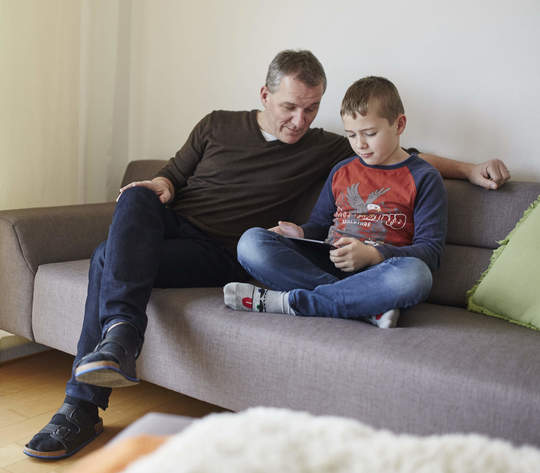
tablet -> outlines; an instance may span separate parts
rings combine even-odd
[[[296,241],[299,243],[306,244],[312,246],[318,246],[322,248],[326,248],[330,250],[336,249],[336,247],[324,241],[320,240],[309,239],[289,236],[281,235],[287,238]]]

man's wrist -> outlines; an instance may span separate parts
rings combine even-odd
[[[475,165],[474,164],[460,161],[456,161],[456,170],[458,171],[459,175],[458,177],[462,179],[470,180],[472,175],[473,170]]]

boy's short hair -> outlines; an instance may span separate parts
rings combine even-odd
[[[368,107],[370,100],[376,99],[378,104],[377,112],[380,117],[387,119],[392,125],[399,115],[404,113],[404,108],[397,89],[393,83],[386,78],[374,76],[368,76],[356,81],[348,88],[343,99],[340,112],[341,116],[349,115],[355,118],[357,112],[364,117],[368,112]]]
[[[323,67],[319,60],[309,50],[284,50],[277,54],[270,64],[268,70],[265,84],[272,94],[279,88],[281,80],[285,76],[290,75],[294,76],[309,87],[315,87],[322,84],[324,93],[327,82],[325,72]]]

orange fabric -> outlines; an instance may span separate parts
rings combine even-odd
[[[118,473],[125,469],[130,463],[143,456],[151,453],[161,446],[165,441],[169,439],[169,436],[162,436],[143,435],[126,438],[110,446],[106,446],[86,456],[74,464],[68,473]]]

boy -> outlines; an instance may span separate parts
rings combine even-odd
[[[403,106],[397,90],[391,82],[381,77],[365,77],[348,88],[342,103],[341,114],[348,139],[357,155],[340,162],[332,170],[307,223],[301,226],[288,222],[281,222],[271,229],[253,228],[245,232],[238,243],[238,259],[247,272],[272,290],[243,283],[229,283],[224,288],[224,299],[227,306],[236,310],[284,313],[293,315],[337,317],[364,320],[382,328],[396,327],[400,309],[410,307],[426,299],[431,289],[433,272],[438,266],[446,235],[447,202],[445,189],[439,172],[415,154],[410,154],[400,147],[400,136],[407,125]],[[309,246],[288,238],[323,239],[336,248],[329,251],[317,245]]]

